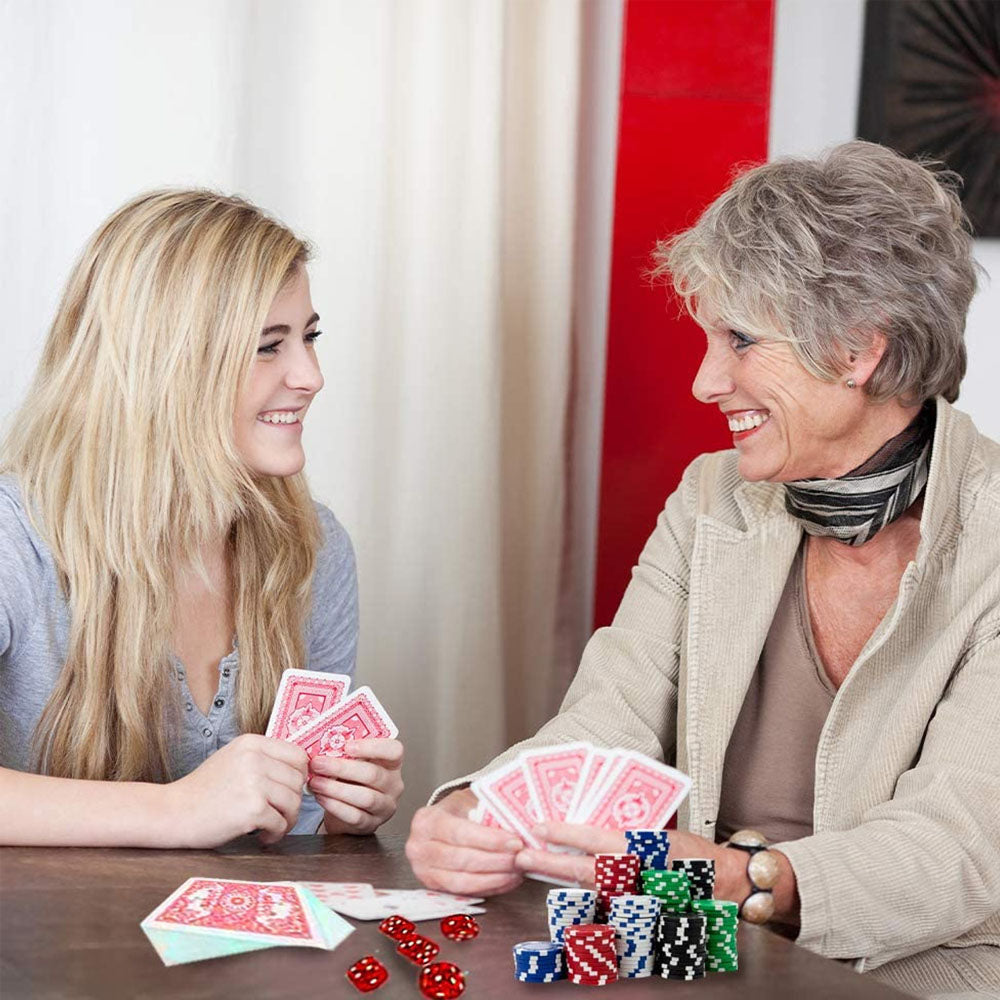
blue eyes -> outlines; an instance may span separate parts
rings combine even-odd
[[[756,343],[752,338],[736,330],[729,330],[730,343],[734,351],[741,352]]]
[[[278,348],[284,338],[275,341],[270,344],[259,347],[257,353],[259,355],[274,355],[278,353]],[[305,335],[304,339],[308,344],[312,344],[322,335],[322,331],[317,330]]]

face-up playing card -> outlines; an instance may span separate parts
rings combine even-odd
[[[469,913],[474,914],[486,912],[482,907],[476,906],[483,899],[425,890],[409,890],[375,889],[371,898],[352,900],[343,900],[330,906],[341,914],[360,920],[381,920],[388,916],[401,915],[414,922],[440,918],[457,913]]]
[[[585,822],[589,825],[605,830],[660,829],[674,813],[689,791],[692,780],[680,771],[635,752],[623,751],[619,762],[595,799]]]
[[[375,891],[373,885],[362,883],[310,882],[297,883],[303,886],[313,893],[323,904],[335,910],[339,909],[339,904],[375,899]]]
[[[278,946],[297,945],[331,950],[353,931],[352,926],[326,907],[305,887],[289,882],[264,883],[208,878],[193,878],[182,884],[139,925],[167,966]]]
[[[556,747],[525,751],[520,757],[521,765],[526,774],[535,813],[544,821],[552,820],[565,821],[579,781],[583,766],[591,750],[590,745],[584,742],[575,742]]]
[[[516,760],[472,782],[471,788],[478,797],[485,800],[490,809],[505,820],[524,841],[534,848],[541,848],[541,844],[529,831],[541,820],[536,812],[528,785],[528,778],[521,766],[520,760]]]
[[[294,734],[289,741],[305,750],[310,759],[320,755],[338,757],[345,757],[344,746],[348,740],[371,738],[393,738],[398,735],[398,729],[369,687],[362,687],[337,705]]]
[[[347,675],[295,669],[287,669],[282,675],[266,732],[267,736],[287,740],[296,732],[341,701],[349,689],[351,678]]]

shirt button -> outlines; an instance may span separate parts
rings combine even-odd
[[[203,734],[206,738],[211,737],[212,733],[211,729],[207,727],[206,726],[203,730]]]
[[[224,698],[216,698],[214,701],[214,706],[218,708],[223,707],[224,703]]]
[[[229,677],[230,675],[230,668],[227,667],[223,669],[223,676],[225,677]]]
[[[186,704],[186,710],[188,711],[192,711],[194,706],[190,702]]]

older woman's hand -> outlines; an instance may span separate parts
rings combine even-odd
[[[393,816],[404,787],[401,775],[403,744],[396,739],[362,739],[348,741],[345,746],[346,757],[317,756],[311,760],[308,787],[324,811],[323,829],[329,833],[369,834]]]
[[[579,854],[561,854],[527,848],[517,854],[516,863],[519,870],[545,875],[584,886],[593,886],[595,882],[594,855],[604,853],[623,853],[627,850],[624,831],[607,831],[584,825],[549,822],[536,827],[531,831],[538,839],[548,844],[568,847],[583,852]],[[749,894],[750,886],[746,876],[746,856],[691,833],[671,829],[669,859],[696,857],[714,859],[716,871],[715,898],[741,901]]]
[[[476,796],[467,788],[450,793],[435,804],[417,811],[412,822],[410,836],[406,845],[406,854],[416,875],[424,885],[431,889],[473,896],[489,896],[509,891],[522,882],[522,876],[515,864],[516,855],[523,847],[522,840],[509,832],[496,828],[484,826],[468,819],[469,811],[477,804]]]

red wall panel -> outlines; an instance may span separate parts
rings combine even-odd
[[[696,402],[689,391],[703,351],[704,335],[687,317],[679,317],[676,303],[661,288],[651,288],[644,276],[654,242],[692,224],[705,206],[725,188],[736,164],[766,160],[772,53],[773,0],[628,0],[626,7],[612,257],[595,596],[595,627],[610,623],[633,566],[665,500],[675,488],[686,465],[702,451],[731,447],[731,436],[716,412]]]

